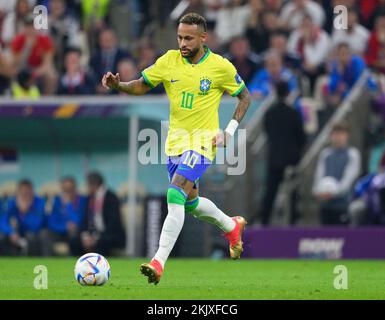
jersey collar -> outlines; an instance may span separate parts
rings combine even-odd
[[[206,51],[205,55],[195,64],[199,64],[201,63],[207,59],[211,51],[207,46],[204,46],[204,50]],[[183,59],[186,63],[191,64],[192,64],[191,62],[188,58],[184,58],[183,56]]]

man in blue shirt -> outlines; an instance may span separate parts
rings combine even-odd
[[[282,57],[280,53],[274,50],[267,52],[265,58],[264,68],[257,72],[251,80],[248,88],[254,99],[263,99],[270,95],[273,91],[278,82],[286,82],[289,89],[289,94],[288,99],[300,113],[304,119],[304,116],[300,99],[298,82],[296,76],[287,68],[283,64]]]
[[[332,63],[331,68],[330,79],[328,85],[328,92],[329,94],[328,101],[331,106],[338,106],[341,102],[348,94],[356,82],[360,77],[366,68],[366,64],[364,60],[360,57],[356,55],[352,55],[350,49],[349,44],[342,42],[337,47],[337,55],[336,59]]]
[[[2,247],[6,249],[5,254],[10,254],[25,253],[29,255],[46,255],[45,245],[47,242],[46,234],[42,231],[45,225],[45,201],[34,194],[33,186],[30,180],[24,179],[19,182],[17,187],[16,196],[11,198],[6,205],[5,213],[2,217],[0,223],[0,232],[4,234]]]
[[[76,182],[73,177],[68,176],[61,179],[61,195],[54,198],[52,211],[48,218],[48,228],[50,232],[51,244],[58,242],[62,242],[67,243],[70,247],[71,239],[74,237],[79,235],[80,225],[85,213],[87,201],[85,196],[78,195]],[[55,253],[54,247],[52,245],[51,250]]]

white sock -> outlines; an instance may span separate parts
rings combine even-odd
[[[161,264],[163,268],[174,246],[182,228],[184,223],[185,211],[184,205],[175,204],[171,203],[172,204],[168,204],[168,213],[163,225],[159,242],[159,247],[154,257],[154,259],[158,260]]]
[[[197,208],[191,212],[195,217],[201,220],[209,222],[216,225],[226,233],[232,231],[235,227],[235,223],[233,219],[221,211],[212,201],[208,199],[203,197],[199,197],[199,202]]]

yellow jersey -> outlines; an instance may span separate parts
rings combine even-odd
[[[212,161],[216,153],[216,148],[212,146],[212,140],[219,130],[219,121],[218,110],[221,98],[225,90],[233,96],[237,96],[243,89],[246,84],[237,73],[236,69],[231,62],[219,55],[212,52],[205,46],[206,53],[195,65],[182,56],[179,50],[170,50],[162,56],[151,66],[142,71],[142,75],[146,84],[153,88],[162,82],[170,101],[170,122],[165,151],[168,156],[174,156],[179,155],[188,150],[194,150]]]

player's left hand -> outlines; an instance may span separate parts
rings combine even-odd
[[[231,138],[231,137],[227,132],[225,133],[221,130],[213,137],[212,141],[212,145],[215,147],[226,147]]]

